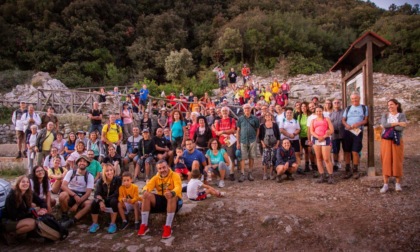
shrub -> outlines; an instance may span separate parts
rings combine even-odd
[[[17,85],[19,84],[23,84],[28,82],[34,73],[33,71],[12,70],[7,70],[3,71],[0,71],[0,84],[1,82],[0,88],[0,92],[4,92],[6,91],[8,92]]]

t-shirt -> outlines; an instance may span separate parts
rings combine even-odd
[[[185,122],[183,121],[175,121],[177,122],[173,122],[171,126],[172,138],[178,138],[183,137],[183,127],[186,126]]]
[[[225,130],[236,129],[236,120],[231,118],[223,118],[219,120],[218,121],[215,125],[216,131],[221,131]],[[225,141],[228,136],[227,134],[223,134],[219,136],[219,141],[223,146],[225,143]],[[236,132],[232,133],[235,134],[235,133]]]
[[[82,153],[80,153],[76,151],[74,151],[74,153],[73,151],[67,159],[69,161],[75,161],[82,155],[87,155],[87,152],[85,151]]]
[[[213,165],[217,164],[221,162],[225,162],[224,158],[224,154],[227,152],[223,148],[218,151],[217,155],[214,155],[213,151],[209,149],[206,153],[206,156],[210,158],[211,165]]]
[[[61,172],[60,168],[54,169],[56,168],[49,168],[48,171],[48,176],[50,177],[52,175],[60,175],[64,173],[67,171],[67,168],[63,167],[61,168],[63,171],[63,173]]]
[[[187,197],[190,199],[195,199],[198,197],[198,193],[204,191],[203,184],[199,179],[192,179],[188,182],[187,189]]]
[[[42,183],[39,183],[39,195],[38,195],[40,198],[45,200],[46,198],[46,196],[43,190],[43,188]],[[35,192],[34,188],[34,184],[33,179],[30,179],[31,188],[33,192]],[[48,190],[47,194],[50,190],[51,192],[51,186],[49,182],[48,185]]]
[[[99,115],[103,114],[101,110],[100,109],[96,110],[93,109],[88,112],[91,114],[93,115],[91,116],[101,116]],[[102,120],[91,120],[91,124],[94,125],[100,125],[102,122]]]
[[[87,189],[94,189],[94,177],[89,172],[88,176],[87,183],[86,185],[85,176],[77,173],[76,174],[70,182],[71,175],[72,177],[73,172],[77,172],[77,170],[70,170],[66,175],[63,180],[68,182],[68,188],[73,191],[82,192],[86,192]]]
[[[297,119],[298,122],[300,126],[301,132],[300,130],[299,136],[300,138],[304,138],[307,137],[307,129],[308,131],[307,120],[308,118],[306,114],[300,114]]]
[[[45,128],[47,126],[48,122],[53,122],[55,126],[58,121],[57,117],[54,115],[49,116],[46,114],[44,114],[41,118],[42,123],[41,124],[41,128]]]
[[[159,137],[155,136],[153,139],[154,143],[159,147],[163,148],[168,147],[170,150],[171,146],[171,143],[166,138],[162,136],[163,137]],[[165,153],[163,152],[165,151],[157,151],[156,149],[156,153],[161,154]]]
[[[88,172],[94,176],[94,179],[97,175],[97,173],[101,173],[102,172],[102,168],[100,163],[98,161],[94,160],[92,160],[90,164],[86,169]]]
[[[142,101],[146,101],[148,97],[149,93],[149,90],[147,89],[142,88],[140,91],[140,98]]]
[[[183,153],[184,161],[186,166],[187,166],[189,170],[190,168],[191,170],[192,166],[193,161],[197,160],[200,164],[200,166],[203,162],[207,161],[206,160],[202,152],[196,149],[192,152],[194,153],[189,153],[188,150],[185,150]]]
[[[60,153],[64,150],[64,148],[66,141],[62,139],[59,143],[56,139],[52,144],[52,147],[57,148],[59,154]]]
[[[118,142],[119,138],[119,133],[121,133],[121,129],[119,125],[115,123],[113,124],[105,124],[102,130],[102,133],[106,133],[106,138],[112,143],[114,143]],[[108,131],[108,127],[109,125],[110,129]]]
[[[346,108],[343,114],[343,118],[347,118],[346,119],[347,124],[352,125],[356,123],[363,121],[365,116],[367,117],[368,115],[368,110],[366,107],[366,111],[364,114],[363,106],[365,105],[361,105],[357,106],[352,105],[349,110],[347,115],[347,110]]]
[[[245,117],[245,115],[238,118],[237,127],[240,128],[240,143],[243,144],[249,144],[255,142],[257,136],[256,134],[260,124],[258,119],[257,117],[252,115],[248,118]]]
[[[46,137],[42,144],[42,151],[50,151],[52,144],[54,140],[54,135],[51,131],[47,131],[46,133]]]
[[[279,127],[280,129],[284,129],[290,134],[294,133],[297,129],[300,129],[300,126],[298,122],[294,119],[288,120],[285,118],[281,123]],[[281,139],[286,139],[284,138],[291,140],[297,140],[299,139],[299,135],[294,136],[296,137],[291,138],[284,136],[286,135],[281,134]]]
[[[132,136],[130,136],[127,140],[127,152],[130,153],[134,153],[134,149],[137,149],[138,151],[138,146],[140,141],[143,137],[140,135],[136,137]]]
[[[54,158],[50,155],[48,155],[44,160],[43,166],[46,167],[50,168],[54,167]],[[65,166],[66,164],[65,160],[64,160],[63,156],[60,155],[61,163],[60,161],[60,166]]]

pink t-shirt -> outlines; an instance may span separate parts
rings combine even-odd
[[[133,122],[133,120],[131,116],[130,115],[130,111],[128,110],[123,110],[122,113],[124,115],[123,119],[123,123],[125,124],[129,124]]]
[[[313,125],[315,134],[316,134],[321,137],[323,137],[326,133],[329,127],[328,128],[328,123],[326,119],[324,118],[323,120],[319,120],[315,119],[313,121]]]

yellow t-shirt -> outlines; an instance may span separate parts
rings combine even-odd
[[[114,143],[118,142],[119,138],[119,134],[121,133],[121,129],[117,129],[120,127],[118,124],[114,123],[115,124],[105,124],[102,130],[102,133],[106,133],[106,137],[110,142]],[[108,125],[110,125],[110,129],[108,131]]]
[[[178,173],[176,173],[169,169],[169,173],[167,177],[163,178],[161,177],[159,173],[152,177],[148,183],[143,187],[143,191],[147,191],[150,192],[156,189],[157,194],[160,195],[164,195],[164,194],[166,190],[173,191],[174,191],[176,195],[180,199],[182,199],[182,182],[180,177]]]
[[[118,201],[120,202],[124,199],[130,199],[128,202],[128,203],[133,204],[138,201],[142,201],[142,199],[139,195],[139,190],[137,185],[133,184],[131,184],[129,188],[127,188],[123,185],[122,184],[119,188],[119,194]]]
[[[280,86],[281,86],[279,82],[273,82],[271,86],[271,91],[274,93],[278,93]]]
[[[273,94],[267,91],[264,93],[264,98],[267,103],[270,103],[270,98],[272,95]]]
[[[63,167],[62,166],[63,173],[61,172],[60,168],[58,168],[56,169],[52,168],[48,169],[48,176],[51,180],[51,176],[54,175],[60,175],[66,172],[67,172],[67,169]],[[53,172],[53,169],[55,170]]]
[[[52,132],[51,131],[47,131],[46,134],[46,136],[48,136],[45,140],[42,145],[42,151],[50,151],[52,144],[54,140],[54,136]]]

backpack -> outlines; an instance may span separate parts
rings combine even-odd
[[[117,132],[118,134],[122,132],[121,126],[119,124],[115,123],[117,126]],[[107,130],[106,132],[107,134],[110,129],[110,123],[105,124],[107,125]]]
[[[274,146],[277,141],[277,140],[274,134],[274,128],[271,128],[269,131],[271,131],[272,134],[267,134],[268,131],[266,125],[264,124],[263,123],[265,130],[265,135],[263,141],[265,144],[271,147]]]
[[[62,175],[63,173],[63,169],[60,165],[59,169],[61,173]],[[55,175],[55,169],[53,168],[49,168],[51,169],[53,174]]]
[[[36,221],[36,230],[37,232],[40,236],[52,241],[63,240],[67,238],[68,234],[69,234],[67,229],[60,224],[53,216],[49,214],[45,214],[45,215],[39,217]]]
[[[72,174],[70,178],[69,182],[73,180],[73,179],[76,175],[77,173],[77,169],[72,169]],[[89,172],[86,171],[84,177],[86,185],[88,184],[88,178]]]

